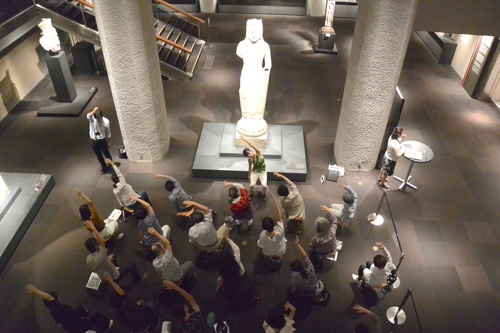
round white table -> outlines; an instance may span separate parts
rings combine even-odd
[[[393,178],[402,183],[399,188],[400,190],[404,189],[407,185],[417,190],[416,186],[410,183],[412,176],[410,175],[414,163],[425,163],[429,162],[434,158],[434,154],[431,148],[425,144],[417,141],[406,141],[402,143],[402,149],[406,151],[403,156],[407,159],[411,161],[411,163],[406,176],[405,179],[395,176]]]

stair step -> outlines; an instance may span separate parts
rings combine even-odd
[[[192,51],[191,55],[188,60],[186,64],[186,68],[185,71],[188,73],[193,74],[200,56],[203,49],[203,47],[204,43],[196,43],[193,48]]]

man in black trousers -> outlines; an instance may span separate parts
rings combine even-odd
[[[87,114],[87,118],[89,122],[89,133],[91,141],[91,145],[93,150],[96,155],[98,160],[101,165],[101,174],[105,174],[109,170],[109,166],[104,162],[103,153],[106,158],[112,159],[109,149],[111,146],[111,140],[110,123],[108,119],[104,117],[102,113],[97,106],[91,112]]]

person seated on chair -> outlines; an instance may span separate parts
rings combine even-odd
[[[158,316],[155,311],[153,302],[151,301],[146,302],[142,300],[136,302],[131,300],[125,293],[121,287],[113,281],[114,280],[107,273],[104,277],[104,281],[113,287],[116,293],[111,294],[108,299],[110,305],[116,309],[116,315],[118,319],[128,332],[135,332],[139,333],[148,332],[157,332],[159,327],[156,327],[158,320]]]
[[[226,231],[225,223],[216,231],[214,226],[212,210],[207,207],[192,201],[185,201],[184,204],[188,208],[194,208],[196,209],[192,215],[192,218],[195,224],[189,230],[189,240],[197,249],[208,252],[216,251],[219,247]]]
[[[247,221],[249,228],[253,223],[253,211],[249,202],[248,193],[244,188],[242,184],[236,183],[229,183],[225,181],[222,184],[223,187],[230,187],[228,191],[229,196],[232,198],[229,202],[229,208],[231,211],[236,224],[239,225],[245,220]],[[228,229],[232,230],[232,226]]]
[[[150,248],[153,244],[161,242],[161,239],[151,234],[147,229],[152,228],[165,238],[168,239],[170,234],[170,229],[168,225],[161,227],[158,220],[155,215],[154,211],[151,205],[142,199],[131,196],[128,196],[130,200],[141,204],[134,209],[134,216],[138,222],[139,231],[141,244],[142,244]]]
[[[377,242],[376,246],[383,251],[384,255],[376,255],[373,259],[373,264],[369,261],[366,262],[366,266],[364,265],[360,265],[358,271],[358,275],[352,273],[352,277],[355,282],[362,287],[375,288],[381,288],[387,285],[386,281],[391,271],[396,269],[395,265],[393,264],[391,256],[389,252],[381,243]]]
[[[249,193],[249,202],[253,199],[254,192],[254,188],[256,184],[257,180],[260,180],[262,187],[262,197],[263,201],[267,201],[266,192],[268,187],[267,184],[267,174],[265,160],[263,155],[261,151],[254,145],[244,137],[240,136],[243,141],[244,141],[254,149],[254,152],[248,148],[243,149],[243,155],[248,158],[249,167],[248,172],[248,178],[250,182]]]
[[[304,201],[295,184],[288,179],[284,176],[274,171],[275,176],[284,180],[288,184],[289,188],[282,184],[279,185],[277,191],[278,195],[282,197],[281,204],[285,212],[285,225],[287,232],[298,234],[302,233],[304,231],[303,226],[303,222],[306,217]]]
[[[297,259],[293,260],[290,264],[292,271],[292,279],[291,277],[292,284],[290,292],[298,296],[305,295],[309,295],[313,296],[316,294],[316,290],[317,280],[314,268],[312,263],[304,249],[300,246],[298,237],[297,235],[295,243],[300,252],[302,259]]]
[[[82,197],[87,203],[82,205],[78,208],[83,222],[89,220],[92,222],[96,229],[105,241],[109,240],[116,241],[123,237],[123,233],[118,234],[118,223],[119,222],[107,219],[103,221],[102,217],[98,214],[92,201],[76,187],[76,194]]]
[[[262,226],[263,230],[260,235],[259,239],[257,242],[258,247],[261,249],[264,256],[275,257],[282,257],[286,250],[286,244],[287,240],[284,236],[284,226],[282,220],[281,212],[277,202],[275,201],[274,207],[277,213],[278,219],[276,227],[272,218],[270,217],[265,217],[262,221]]]
[[[141,191],[138,195],[129,184],[127,184],[125,179],[120,171],[116,165],[110,159],[106,159],[106,163],[114,168],[114,172],[111,176],[113,183],[113,192],[122,208],[129,213],[133,213],[134,208],[141,205],[134,201],[129,198],[131,197],[139,198],[149,203],[150,203],[149,199],[145,191]]]
[[[315,222],[315,229],[317,233],[311,240],[309,244],[312,250],[311,251],[310,258],[314,266],[320,268],[320,257],[334,252],[336,244],[336,236],[337,226],[338,226],[336,217],[331,210],[326,205],[320,206],[322,211],[326,212],[324,217],[318,217]]]
[[[339,226],[341,226],[350,219],[353,218],[355,211],[356,211],[358,198],[357,194],[350,186],[338,185],[347,191],[347,192],[343,194],[342,198],[344,202],[343,204],[331,204],[331,208],[337,219],[340,219]]]
[[[368,327],[365,323],[358,323],[355,327],[355,333],[380,333],[382,332],[382,328],[380,319],[377,314],[357,304],[353,306],[353,308],[358,314],[367,314],[371,319],[373,323],[373,329],[371,332]]]
[[[179,331],[185,333],[214,333],[215,316],[214,312],[208,313],[206,320],[199,306],[195,300],[191,295],[171,281],[162,281],[167,290],[175,290],[188,302],[191,307],[192,311],[183,303],[175,303],[171,309],[172,315],[180,319],[182,322],[179,326]]]
[[[174,203],[178,212],[184,212],[190,210],[184,205],[183,201],[191,201],[194,199],[185,192],[178,181],[174,178],[167,175],[157,174],[154,176],[157,178],[165,178],[166,180],[165,185],[165,189],[169,192],[171,192],[169,199],[172,203]]]
[[[263,324],[263,327],[266,333],[277,333],[275,332],[284,333],[291,333],[295,331],[295,328],[293,328],[294,320],[293,320],[296,312],[296,308],[288,302],[284,305],[285,311],[290,311],[289,315],[285,314],[281,308],[276,308],[271,310],[267,313],[267,317]]]
[[[256,282],[252,273],[246,271],[241,261],[240,249],[229,237],[229,229],[227,229],[224,237],[230,246],[231,250],[223,251],[222,252],[219,259],[219,272],[221,279],[220,283],[221,289],[225,295],[229,300],[231,309],[240,309],[253,303],[261,298],[261,296],[256,287]]]
[[[165,237],[158,233],[159,232],[150,226],[147,231],[150,235],[160,240],[162,243],[156,243],[151,246],[151,251],[157,256],[153,261],[153,265],[155,269],[161,276],[163,280],[169,280],[179,285],[186,276],[192,280],[193,276],[194,265],[192,261],[188,261],[181,265],[179,263],[173,255],[173,251],[170,242]]]

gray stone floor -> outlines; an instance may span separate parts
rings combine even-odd
[[[500,116],[492,105],[471,99],[461,87],[459,78],[450,67],[440,65],[417,36],[413,33],[399,84],[406,101],[400,123],[410,139],[430,143],[435,155],[433,162],[414,166],[412,182],[420,189],[389,192],[388,197],[405,255],[399,274],[402,285],[371,309],[381,317],[385,332],[392,328],[385,316],[388,307],[400,304],[407,288],[412,288],[422,325],[426,332],[499,332],[500,268],[499,190],[500,186]],[[99,176],[99,166],[89,146],[87,122],[83,114],[78,118],[37,118],[36,111],[52,92],[47,78],[8,116],[0,122],[0,171],[5,172],[49,173],[55,175],[56,185],[0,277],[0,332],[60,332],[40,300],[25,293],[25,284],[31,283],[44,290],[57,290],[62,301],[75,306],[80,303],[92,310],[114,317],[106,301],[87,297],[84,285],[90,273],[85,264],[86,250],[83,244],[89,234],[79,221],[78,206],[82,203],[73,191],[77,186],[94,201],[100,214],[107,216],[118,204],[112,193],[110,176]],[[335,20],[339,53],[335,55],[313,54],[311,47],[323,22],[321,18],[263,16],[265,40],[270,44],[273,60],[266,115],[268,124],[300,125],[304,128],[309,175],[307,181],[298,185],[307,206],[306,232],[300,236],[302,246],[307,246],[320,205],[340,202],[343,191],[335,182],[320,184],[319,179],[333,159],[333,146],[351,45],[354,21]],[[203,122],[236,122],[239,117],[238,87],[241,61],[235,54],[236,44],[244,38],[246,15],[213,15],[211,34],[213,49],[204,51],[192,82],[164,82],[165,98],[170,122],[171,146],[166,158],[154,165],[133,165],[124,160],[121,168],[130,184],[136,189],[147,190],[161,222],[171,224],[174,253],[181,263],[195,257],[187,241],[187,231],[173,225],[174,211],[161,182],[151,175],[163,172],[176,177],[196,200],[217,210],[221,217],[227,209],[227,195],[219,180],[192,178],[191,167]],[[385,243],[395,259],[400,256],[386,206],[381,209],[388,222],[375,228],[365,218],[376,209],[382,192],[375,184],[377,171],[367,173],[348,172],[338,183],[353,186],[359,195],[359,207],[351,227],[337,235],[345,244],[333,269],[318,276],[325,281],[332,297],[328,306],[299,311],[296,326],[298,332],[352,332],[357,321],[366,320],[349,309],[356,303],[365,304],[350,277],[359,265],[374,256],[372,245],[377,241]],[[288,249],[280,272],[258,278],[265,298],[246,312],[231,311],[222,296],[213,294],[218,273],[198,270],[199,279],[191,292],[204,311],[214,311],[231,325],[231,332],[260,332],[265,313],[274,306],[284,303],[290,280],[289,262],[299,255],[289,235]],[[134,262],[149,274],[147,280],[129,293],[133,300],[148,299],[155,301],[163,318],[171,319],[170,310],[157,302],[162,283],[150,263],[137,255],[138,234],[135,220],[131,219],[120,225],[126,236],[112,250],[123,264]],[[99,90],[85,112],[98,104],[111,121],[114,145],[122,143],[107,77],[78,76],[75,80],[78,86],[97,85]],[[258,201],[253,204],[257,223],[247,236],[234,235],[233,239],[241,246],[243,261],[253,261],[256,255],[260,220],[272,212],[272,204]],[[408,320],[397,332],[418,332],[413,305],[409,301],[405,308]],[[396,175],[404,175],[410,163],[402,159],[396,169]],[[203,64],[208,55],[216,56],[211,70],[203,70]],[[118,322],[111,332],[124,332]],[[274,192],[279,182],[271,181],[270,188]],[[400,184],[390,178],[391,190]]]

